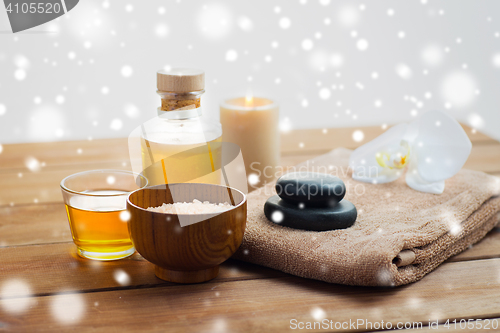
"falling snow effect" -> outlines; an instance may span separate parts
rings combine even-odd
[[[26,56],[19,54],[14,57],[14,63],[17,68],[26,70],[30,68],[30,64],[31,65],[29,60]]]
[[[233,62],[237,60],[238,58],[238,52],[232,49],[227,51],[225,57],[226,61],[231,62]]]
[[[392,275],[389,269],[383,267],[381,268],[380,268],[376,276],[378,284],[381,286],[393,286],[394,284],[394,282],[392,280]]]
[[[492,63],[495,67],[500,68],[500,53],[495,54],[492,58]]]
[[[396,65],[396,72],[399,77],[406,80],[411,78],[413,74],[413,73],[410,67],[405,64],[401,64],[403,63]]]
[[[440,46],[433,44],[427,46],[422,50],[421,55],[423,61],[426,65],[431,66],[437,66],[441,64],[443,60],[444,54],[443,55],[443,50]]]
[[[288,17],[284,17],[279,20],[279,25],[282,29],[286,29],[290,28],[291,24],[291,20]]]
[[[366,125],[409,120],[431,109],[445,109],[459,120],[487,132],[500,118],[494,114],[496,105],[492,83],[500,68],[500,50],[496,44],[500,39],[498,20],[491,14],[497,7],[476,8],[466,22],[458,17],[453,2],[440,4],[426,0],[416,0],[420,10],[407,11],[395,4],[334,2],[330,0],[300,0],[274,4],[263,2],[252,4],[255,10],[244,11],[227,0],[208,2],[187,11],[185,1],[152,4],[150,15],[135,3],[124,2],[119,4],[104,0],[80,6],[77,12],[71,13],[71,20],[61,19],[46,24],[44,29],[53,33],[43,36],[44,52],[22,35],[5,41],[0,60],[6,74],[0,79],[0,87],[9,87],[14,93],[0,96],[0,115],[4,127],[0,128],[0,142],[68,140],[92,138],[126,134],[142,116],[154,115],[152,104],[139,100],[128,89],[150,85],[153,75],[145,72],[145,63],[158,68],[188,63],[195,64],[201,56],[211,65],[205,68],[211,83],[218,82],[214,96],[234,96],[249,89],[276,96],[285,92],[290,97],[282,102],[282,118],[288,117],[289,122],[280,121],[280,130],[287,129],[293,121],[294,128],[321,128],[327,125],[351,127],[361,120]],[[89,73],[101,73],[99,81],[66,80],[67,73],[75,73],[74,77],[83,78]],[[435,24],[448,27],[437,35],[428,32]],[[168,48],[174,44],[175,52],[148,52],[154,48]],[[50,85],[44,85],[41,79],[54,69]],[[412,94],[418,101],[403,100],[404,94]],[[42,109],[49,117],[32,117]],[[477,39],[469,37],[470,30],[476,31]],[[88,114],[90,107],[97,110],[93,117]],[[311,118],[304,108],[319,115]],[[374,100],[384,101],[384,105],[375,106]],[[26,93],[31,87],[38,87],[36,92]],[[378,29],[376,22],[389,29]],[[138,43],[136,36],[145,36]]]
[[[445,101],[450,103],[454,107],[465,107],[471,104],[474,100],[476,96],[477,85],[473,77],[469,73],[465,72],[454,72],[447,75],[444,79],[441,86],[441,90],[443,97]]]
[[[123,127],[123,123],[121,119],[116,118],[112,120],[110,124],[110,129],[115,130],[113,131],[117,131],[119,130]]]
[[[39,172],[41,169],[41,163],[34,157],[30,157],[32,156],[25,158],[25,165],[30,171],[35,172]]]
[[[119,216],[120,220],[124,222],[128,222],[129,221],[131,217],[131,213],[129,211],[125,210],[125,211],[120,212]]]
[[[289,118],[287,117],[284,118],[284,119],[279,122],[279,127],[280,131],[285,133],[291,131],[293,127],[291,122]],[[303,100],[302,102],[302,106],[306,108],[308,104],[307,100]]]
[[[129,103],[131,104],[126,104],[124,107],[124,112],[126,115],[128,117],[132,119],[138,118],[140,116],[140,112],[138,107],[136,105]]]
[[[65,101],[65,97],[62,95],[57,95],[55,99],[55,102],[60,105],[64,103]]]
[[[255,185],[259,183],[260,179],[260,178],[257,174],[253,173],[252,173],[248,175],[248,183],[251,185]]]
[[[276,211],[271,214],[271,220],[276,223],[280,223],[282,222],[284,218],[284,214],[280,211]]]
[[[128,77],[132,76],[133,72],[132,66],[126,65],[121,68],[121,72],[122,76],[127,78]]]
[[[106,179],[107,184],[111,185],[115,184],[116,180],[117,179],[113,176],[108,176]]]
[[[485,123],[484,119],[478,114],[474,113],[471,113],[467,118],[469,125],[476,129],[481,129],[484,127]]]
[[[341,8],[338,14],[339,23],[343,26],[346,27],[351,27],[357,24],[359,20],[359,13],[357,8],[353,6],[348,6]]]
[[[324,100],[330,99],[331,93],[330,89],[326,88],[321,88],[319,92],[319,97]]]
[[[229,332],[228,329],[226,320],[223,318],[217,318],[213,323],[212,332],[218,332],[222,333]],[[216,292],[217,296],[219,295],[219,292]]]
[[[355,142],[359,142],[363,141],[364,137],[364,135],[363,131],[359,130],[355,130],[352,135],[352,138]]]
[[[168,26],[166,24],[160,23],[155,28],[155,33],[158,37],[162,38],[167,36],[169,32]]]
[[[313,47],[314,45],[312,41],[313,40],[308,39],[304,39],[306,40],[303,40],[301,44],[302,48],[306,51],[310,51]]]
[[[369,45],[368,41],[364,39],[361,39],[357,41],[356,46],[359,49],[357,50],[363,51],[367,50]]]
[[[204,6],[200,10],[197,16],[197,21],[199,29],[202,35],[203,35],[209,39],[221,39],[227,36],[231,31],[233,23],[233,19],[232,14],[229,9],[225,6],[219,3],[213,3]]]
[[[54,319],[58,321],[60,324],[67,325],[77,324],[79,322],[83,319],[85,313],[86,307],[84,296],[80,294],[59,294],[51,297],[51,302],[50,306],[52,315]]]
[[[254,26],[254,25],[251,19],[245,16],[242,16],[238,18],[237,23],[240,29],[241,29],[246,32],[249,32],[253,30]]]
[[[319,307],[316,307],[311,310],[311,315],[316,321],[320,321],[326,318],[326,313],[323,309]]]
[[[116,282],[123,286],[129,285],[131,282],[130,276],[123,270],[121,269],[116,269],[113,274],[113,276]]]
[[[27,74],[25,70],[23,69],[16,69],[14,73],[15,80],[22,81],[26,78]]]
[[[8,313],[17,315],[26,312],[33,303],[33,298],[30,298],[32,294],[30,286],[24,280],[18,279],[12,279],[8,280],[4,280],[0,286],[0,299],[9,299],[2,302],[0,302],[2,310]]]

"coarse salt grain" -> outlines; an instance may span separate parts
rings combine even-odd
[[[193,202],[180,202],[169,204],[164,203],[160,206],[156,207],[148,207],[147,210],[155,212],[171,214],[204,214],[209,213],[222,212],[228,210],[234,206],[226,202],[217,204],[206,201],[202,202],[194,198]]]

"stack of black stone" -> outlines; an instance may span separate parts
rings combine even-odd
[[[348,228],[353,225],[357,217],[357,211],[354,205],[350,202],[343,199],[345,195],[346,189],[344,182],[339,178],[327,174],[308,172],[293,172],[285,175],[278,179],[276,185],[276,192],[279,194],[269,198],[266,202],[264,208],[264,212],[267,218],[274,223],[291,228],[315,231],[323,231]]]

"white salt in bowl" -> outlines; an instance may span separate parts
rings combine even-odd
[[[143,257],[154,264],[156,276],[163,280],[180,283],[196,283],[211,280],[218,275],[219,265],[236,252],[242,241],[246,224],[247,211],[246,194],[236,189],[219,185],[190,183],[151,186],[132,192],[127,199],[127,208],[130,213],[129,228],[130,235],[136,249]],[[196,199],[202,202],[207,201],[212,204],[229,203],[233,205],[222,212],[214,212],[199,214],[175,214],[152,211],[147,208],[160,206],[164,204],[191,202]]]

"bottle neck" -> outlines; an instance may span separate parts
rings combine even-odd
[[[200,102],[200,98],[193,100],[184,100],[162,99],[161,102],[161,110],[164,111],[173,111],[181,109],[185,109],[196,108],[200,107],[201,103]]]
[[[169,92],[161,91],[157,91],[161,98],[161,111],[176,111],[193,109],[200,108],[201,104],[201,96],[204,92],[204,90],[200,91],[181,93]]]

